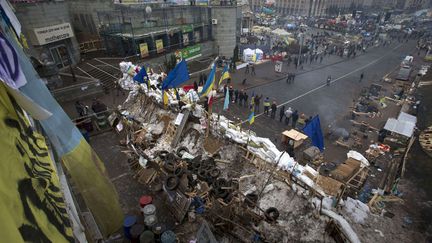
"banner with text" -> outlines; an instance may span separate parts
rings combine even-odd
[[[189,47],[187,47],[181,50],[177,50],[176,53],[177,58],[182,58],[188,61],[198,57],[202,56],[201,49],[201,45],[199,44],[194,45]]]
[[[43,45],[61,40],[73,37],[74,35],[73,31],[71,27],[70,23],[65,23],[61,24],[39,28],[35,28],[34,31],[35,34],[39,45]]]

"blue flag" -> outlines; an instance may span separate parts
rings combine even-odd
[[[167,77],[163,82],[162,86],[162,90],[168,89],[169,88],[173,88],[177,87],[183,83],[190,79],[189,72],[188,70],[186,61],[184,59],[178,63],[173,70],[170,71]]]
[[[317,115],[311,120],[307,123],[303,129],[303,132],[312,140],[312,144],[317,147],[322,151],[324,150],[324,141],[323,134],[321,129],[319,116]]]
[[[144,83],[144,79],[148,79],[148,75],[144,66],[143,67],[142,66],[140,70],[133,78],[133,80],[138,82],[139,83]]]

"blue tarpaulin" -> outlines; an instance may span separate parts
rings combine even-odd
[[[312,140],[312,144],[317,147],[322,151],[324,150],[324,141],[323,134],[321,129],[319,116],[317,115],[311,120],[307,123],[303,129],[303,132]]]

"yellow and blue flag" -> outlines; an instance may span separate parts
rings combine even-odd
[[[230,77],[228,65],[224,65],[226,66],[224,68],[218,84],[221,85],[221,84],[223,81],[223,80],[231,78]]]
[[[212,69],[204,86],[200,94],[199,93],[200,98],[202,96],[208,96],[208,95],[213,88],[215,80],[216,65],[214,63]]]
[[[250,115],[249,114],[248,121],[251,126],[253,124],[255,119],[254,111],[253,109]]]

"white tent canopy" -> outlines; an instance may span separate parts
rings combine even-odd
[[[417,118],[416,117],[403,112],[401,112],[398,117],[398,119],[393,118],[389,118],[386,123],[384,127],[384,129],[404,136],[407,137],[411,137],[414,131],[414,129],[416,125]]]
[[[288,32],[282,29],[276,28],[278,29],[273,30],[271,33],[276,35],[283,36],[288,36],[292,35]]]

